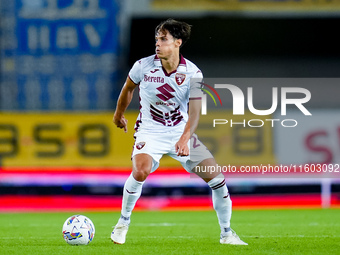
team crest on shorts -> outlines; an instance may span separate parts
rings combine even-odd
[[[144,147],[146,143],[144,142],[140,142],[136,144],[136,148],[139,150],[140,150]]]
[[[186,76],[185,74],[177,73],[176,72],[175,78],[177,85],[180,85],[178,86],[182,85],[182,84],[184,81],[186,77]]]

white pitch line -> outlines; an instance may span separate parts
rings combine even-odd
[[[314,236],[298,235],[280,236],[276,235],[278,236],[271,235],[273,236],[252,236],[242,235],[242,239],[243,237],[246,238],[340,238],[340,236],[339,235],[335,236],[327,235],[318,235]],[[188,236],[165,236],[167,237],[161,236],[141,236],[140,238],[146,239],[151,238],[151,239],[162,238],[176,238],[189,239],[196,238],[198,237]]]
[[[270,235],[266,236],[260,235],[261,236],[253,235],[242,235],[242,237],[251,238],[339,238],[340,236],[340,235],[318,235],[312,236],[308,235],[287,235],[289,236],[281,235]]]
[[[180,223],[168,223],[164,222],[166,223],[141,223],[131,224],[134,226],[156,226],[164,227],[181,226],[190,226],[203,225],[201,224],[196,224]]]
[[[147,238],[157,239],[162,238],[177,239],[192,239],[195,237],[191,236],[142,236],[139,238],[149,239]]]

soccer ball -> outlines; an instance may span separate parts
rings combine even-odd
[[[65,222],[62,229],[63,237],[66,242],[71,245],[87,245],[93,240],[95,232],[95,228],[93,223],[92,222],[88,217],[81,215],[76,215],[69,217]]]

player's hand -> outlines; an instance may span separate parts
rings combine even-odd
[[[115,115],[114,114],[113,121],[114,123],[117,127],[122,129],[123,128],[125,133],[127,133],[128,129],[127,128],[127,124],[128,120],[126,119],[125,118],[123,114],[120,118]]]
[[[186,141],[184,141],[181,139],[175,144],[175,149],[178,157],[179,156],[188,156],[189,154],[189,148]]]

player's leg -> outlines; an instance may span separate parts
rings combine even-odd
[[[223,173],[213,172],[206,172],[196,171],[193,168],[193,172],[203,179],[210,187],[212,191],[212,198],[213,206],[216,212],[221,230],[222,235],[226,234],[229,232],[231,233],[230,223],[232,211],[232,203],[225,180]],[[216,166],[216,162],[214,158],[209,158],[204,160],[198,164],[199,168],[204,167],[212,166]]]
[[[193,171],[200,177],[209,185],[212,190],[212,196],[213,206],[217,214],[218,219],[221,230],[220,241],[221,245],[222,244],[247,245],[247,243],[243,242],[231,228],[230,223],[232,212],[232,203],[225,180],[224,175],[218,172],[205,172],[195,171],[193,168]],[[199,163],[198,166],[201,167],[215,166],[216,166],[216,162],[214,158],[208,158]]]
[[[232,203],[225,179],[223,174],[217,171],[200,171],[200,169],[210,169],[207,167],[216,167],[217,164],[214,158],[204,145],[204,144],[199,141],[197,136],[194,134],[193,138],[195,146],[191,146],[190,151],[190,167],[186,166],[187,171],[197,174],[200,177],[211,187],[212,191],[212,196],[213,206],[217,214],[218,219],[221,230],[220,243],[224,244],[247,245],[246,243],[242,241],[230,227],[230,223],[232,211]]]
[[[160,159],[165,152],[166,154],[166,146],[169,142],[167,137],[161,133],[159,134],[139,132],[135,134],[135,142],[132,154],[132,172],[126,181],[124,186],[123,193],[121,216],[111,235],[111,239],[116,243],[123,244],[127,233],[130,222],[130,217],[133,209],[142,192],[142,187],[147,176],[158,168]]]
[[[125,183],[123,191],[122,209],[121,214],[122,212],[121,222],[130,224],[130,216],[135,205],[137,201],[141,195],[142,189],[143,184],[147,177],[150,173],[152,168],[152,157],[147,154],[138,154],[133,157],[132,162],[133,167],[132,172]]]
[[[130,217],[133,210],[137,201],[141,195],[143,185],[145,180],[152,170],[153,160],[151,156],[147,154],[138,154],[132,157],[132,162],[133,168],[131,174],[126,181],[124,186],[123,193],[122,205],[121,216],[119,219],[117,224],[111,234],[111,238],[114,243],[121,244],[125,243],[126,236],[130,222]]]

